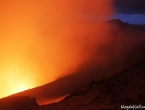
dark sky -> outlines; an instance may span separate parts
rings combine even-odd
[[[114,16],[112,17],[117,18],[118,18],[125,22],[127,22],[133,24],[145,24],[145,0],[115,0],[115,8],[116,12]]]
[[[117,13],[126,14],[145,14],[145,0],[115,0],[115,5]]]

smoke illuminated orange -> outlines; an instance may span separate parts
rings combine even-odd
[[[63,74],[68,74],[68,72],[75,68],[89,57],[93,47],[107,41],[107,39],[103,37],[105,28],[104,27],[103,19],[112,14],[112,10],[111,6],[112,4],[112,0],[76,0],[13,0],[15,1],[7,0],[1,0],[0,3],[0,43],[0,60],[1,58],[0,67],[0,86],[1,90],[5,90],[8,92],[0,92],[0,97],[4,97],[11,94],[48,83],[54,80]],[[94,16],[98,19],[90,22],[92,16]],[[42,77],[45,76],[45,77],[40,83],[40,77]],[[30,65],[36,64],[34,68]],[[93,35],[95,33],[96,37]],[[15,55],[15,60],[13,59]]]

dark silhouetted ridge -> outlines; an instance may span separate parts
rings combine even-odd
[[[37,103],[35,98],[31,98],[27,96],[12,96],[8,97],[5,98],[1,99],[0,100],[0,110],[38,110],[38,106],[39,107]]]
[[[61,101],[60,102],[47,105],[41,107],[53,110],[59,109],[62,110],[64,107],[64,109],[73,110],[89,110],[87,109],[96,110],[120,110],[121,105],[128,105],[126,106],[133,105],[144,105],[145,103],[145,61],[143,60],[138,60],[137,62],[127,68],[124,68],[122,71],[115,74],[107,77],[98,81],[96,81],[92,80],[92,82],[86,86],[82,86],[82,87],[75,90],[68,96]]]
[[[120,19],[112,19],[106,22],[108,22],[108,23],[121,25],[124,24]]]

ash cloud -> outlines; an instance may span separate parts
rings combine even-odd
[[[112,6],[114,1],[110,0],[106,1],[98,0],[91,0],[93,1],[86,0],[82,0],[76,1],[78,0],[71,1],[66,0],[64,1],[46,1],[42,3],[41,2],[43,12],[42,19],[39,23],[40,23],[38,29],[40,33],[41,36],[43,36],[41,40],[42,41],[40,45],[42,45],[44,58],[42,63],[40,63],[42,68],[44,67],[49,69],[46,70],[50,77],[53,76],[57,76],[61,74],[67,73],[71,70],[75,68],[83,62],[88,59],[89,59],[92,54],[91,51],[94,47],[98,45],[102,42],[106,42],[107,39],[102,37],[106,34],[107,30],[106,24],[102,21],[106,18],[111,15],[112,15],[113,11]],[[97,16],[97,19],[93,21],[89,20],[85,20],[89,17],[87,16],[91,16],[93,15]]]
[[[0,57],[2,60],[0,67],[6,72],[8,67],[3,64],[16,65],[12,62],[16,62],[17,59],[19,63],[17,65],[21,64],[21,60],[25,60],[27,62],[34,63],[36,67],[34,68],[38,68],[38,73],[34,76],[38,76],[40,72],[43,77],[43,82],[37,82],[37,86],[53,81],[58,76],[64,73],[68,73],[71,70],[75,68],[83,62],[88,59],[89,59],[92,54],[90,50],[91,49],[93,50],[94,46],[99,45],[103,42],[106,42],[106,39],[102,37],[106,32],[106,26],[103,22],[104,19],[109,16],[113,13],[112,5],[114,4],[112,0],[79,0],[66,0],[60,1],[62,0],[55,0],[51,1],[46,0],[40,1],[41,0],[21,1],[17,0],[13,2],[9,2],[9,0],[0,1],[1,8],[0,12],[1,16],[0,21],[0,27],[1,31],[0,36],[1,41],[0,48],[1,53]],[[97,16],[97,19],[93,21],[89,20],[85,21],[90,17],[88,16]],[[14,76],[14,73],[10,73],[4,74],[5,72],[1,72],[6,78],[8,74],[9,77]],[[27,66],[23,68],[29,69]],[[14,55],[12,54],[14,51]]]

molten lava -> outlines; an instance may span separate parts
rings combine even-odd
[[[32,88],[33,88],[40,85],[42,80],[42,74],[37,71],[39,69],[36,69],[35,65],[33,63],[27,64],[26,62],[22,62],[15,61],[11,62],[10,62],[1,68],[2,72],[1,70],[0,78],[1,76],[0,82],[0,86],[1,90],[0,94],[0,98],[16,93]],[[20,59],[19,61],[21,61]]]

